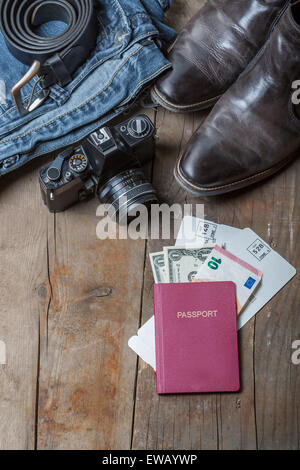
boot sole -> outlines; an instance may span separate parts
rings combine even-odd
[[[217,196],[245,188],[266,179],[275,174],[285,167],[299,156],[300,148],[298,150],[288,157],[282,162],[264,171],[250,177],[226,185],[209,188],[198,187],[187,180],[183,175],[179,168],[180,160],[179,158],[175,168],[174,173],[175,178],[181,187],[193,195],[198,196]]]
[[[171,112],[180,114],[184,114],[194,112],[201,111],[211,107],[215,105],[222,95],[220,95],[214,98],[206,100],[200,103],[193,105],[181,106],[173,104],[164,98],[157,89],[155,85],[151,90],[151,97],[154,103],[159,105]]]

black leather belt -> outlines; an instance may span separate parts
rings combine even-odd
[[[21,115],[27,114],[35,109],[46,100],[49,94],[49,87],[56,83],[62,86],[67,85],[72,79],[72,75],[85,61],[95,45],[97,34],[97,22],[93,4],[93,0],[0,0],[0,25],[8,47],[11,53],[21,62],[32,67],[11,91],[17,107]],[[20,90],[36,75],[40,76],[38,80],[42,87],[42,91],[36,100],[24,106]],[[51,21],[61,21],[67,25],[64,32],[54,37],[41,37],[36,32],[36,27]]]

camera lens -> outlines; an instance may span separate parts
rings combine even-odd
[[[130,218],[132,211],[142,205],[147,205],[158,201],[156,192],[152,185],[147,181],[141,168],[136,168],[125,171],[109,180],[101,189],[99,193],[100,202],[110,205],[109,213],[112,217],[118,215],[120,222],[126,216]]]

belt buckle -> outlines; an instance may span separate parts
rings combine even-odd
[[[22,88],[34,78],[38,73],[41,67],[40,61],[34,61],[32,65],[25,75],[15,84],[11,91],[13,97],[18,111],[21,116],[25,116],[33,111],[45,102],[48,97],[50,93],[50,90],[44,90],[41,92],[41,96],[37,97],[32,103],[32,96],[27,107],[24,104],[21,93]]]

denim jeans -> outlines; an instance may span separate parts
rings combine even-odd
[[[148,83],[157,77],[171,66],[159,48],[156,40],[170,42],[175,36],[175,32],[163,23],[164,13],[170,6],[173,0],[94,0],[99,24],[99,33],[96,47],[88,59],[75,74],[71,83],[63,88],[58,85],[53,86],[49,97],[44,104],[28,115],[21,117],[16,108],[9,89],[24,75],[28,68],[17,60],[9,53],[3,37],[0,32],[0,175],[10,172],[34,158],[72,144],[80,140],[127,109]],[[56,22],[51,22],[44,26],[43,34],[57,34],[62,25]],[[34,84],[34,79],[22,89],[23,101],[29,100]]]

